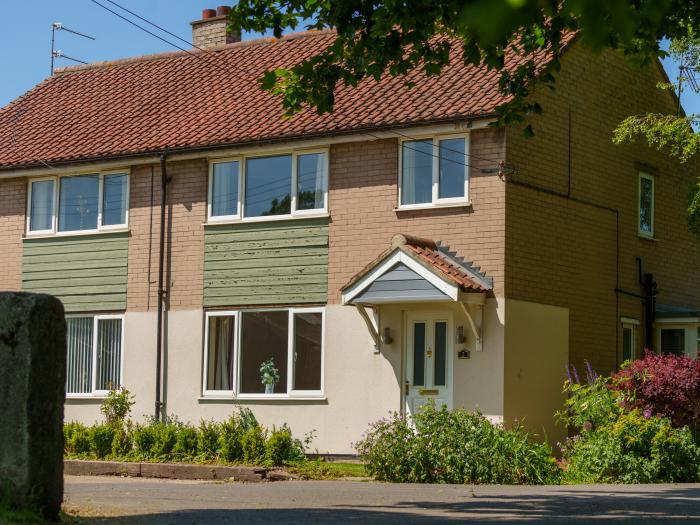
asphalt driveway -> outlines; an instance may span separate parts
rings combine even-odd
[[[700,523],[700,485],[590,486],[562,486],[540,487],[505,486],[410,485],[344,481],[298,481],[248,484],[215,482],[170,481],[136,478],[70,477],[66,478],[66,507],[93,516],[100,516],[89,521],[108,525],[137,524],[155,525],[277,523],[284,525],[319,523],[371,523],[392,524],[468,522],[478,524],[507,523],[525,523],[578,524],[619,522],[640,523]]]

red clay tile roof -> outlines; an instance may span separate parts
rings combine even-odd
[[[49,163],[135,155],[172,149],[185,149],[289,139],[452,120],[493,114],[495,107],[505,101],[497,88],[498,72],[463,65],[456,45],[452,64],[439,76],[427,77],[421,72],[413,72],[407,79],[387,77],[379,83],[367,79],[356,89],[338,88],[334,113],[320,116],[312,111],[305,111],[291,119],[282,119],[280,101],[260,89],[257,80],[265,70],[292,65],[322,50],[334,40],[334,33],[326,31],[290,35],[279,40],[265,39],[228,45],[212,52],[173,53],[65,69],[0,110],[0,169]],[[406,89],[406,79],[415,82],[417,87]]]
[[[398,249],[404,251],[418,260],[427,267],[444,279],[453,283],[466,292],[486,292],[493,289],[493,281],[471,262],[465,262],[463,258],[450,251],[448,246],[432,240],[416,237],[410,235],[396,234],[392,239],[392,246],[352,278],[341,290],[346,290],[355,284]]]

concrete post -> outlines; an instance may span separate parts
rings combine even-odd
[[[0,292],[0,489],[9,491],[10,502],[20,508],[36,507],[47,519],[54,520],[58,518],[63,495],[63,436],[62,429],[64,412],[66,365],[66,327],[63,306],[57,298],[43,294]]]

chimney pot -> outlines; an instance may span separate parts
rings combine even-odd
[[[213,9],[204,9],[202,12],[202,19],[208,19],[217,16],[217,11]]]
[[[216,10],[216,15],[219,16],[223,16],[228,15],[230,11],[230,7],[226,6],[218,6]]]
[[[224,6],[219,6],[216,10],[212,9],[205,9],[202,13],[202,19],[191,22],[193,47],[199,49],[208,49],[217,47],[234,42],[240,42],[242,33],[238,30],[228,32],[228,20],[227,16],[230,11],[230,7]]]

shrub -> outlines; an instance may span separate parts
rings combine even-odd
[[[104,424],[106,425],[97,425],[93,426],[88,429],[88,436],[90,443],[90,452],[100,459],[104,458],[112,452],[112,444],[116,433],[116,429],[114,425]]]
[[[214,459],[218,453],[219,429],[219,425],[211,421],[206,421],[202,420],[197,431],[198,454],[202,457],[208,459]]]
[[[700,480],[700,448],[695,444],[691,433],[687,428],[679,429],[673,428],[668,418],[646,417],[637,409],[621,415],[616,421],[607,423],[594,431],[569,439],[563,452],[568,464],[564,479],[570,482],[581,483],[648,483],[671,482],[694,482]]]
[[[115,431],[111,447],[112,455],[115,457],[122,457],[130,455],[133,450],[133,438],[131,425],[129,421],[127,424],[115,424]]]
[[[229,419],[220,425],[219,448],[220,453],[223,459],[230,462],[239,461],[243,460],[243,455],[242,438],[243,432],[237,418],[232,415]]]
[[[262,426],[258,425],[255,425],[251,427],[243,434],[242,439],[243,459],[245,463],[252,464],[259,464],[264,460],[266,451],[265,449],[266,433]]]
[[[153,425],[136,425],[133,432],[133,440],[135,449],[141,458],[148,458],[152,457],[151,452],[156,439],[155,433]]]
[[[133,395],[126,389],[122,387],[110,391],[101,405],[100,409],[105,417],[108,424],[119,422],[123,422],[131,412],[131,407],[135,404]]]
[[[265,463],[272,465],[281,465],[296,461],[303,459],[304,455],[303,445],[299,441],[294,439],[289,428],[285,425],[280,430],[273,430],[265,444]]]
[[[87,427],[79,423],[73,422],[64,425],[64,444],[65,452],[70,455],[84,455],[90,453],[90,438]]]
[[[586,378],[585,382],[580,381],[575,368],[570,369],[574,372],[569,374],[569,378],[564,384],[563,390],[567,395],[563,411],[557,412],[556,416],[562,423],[579,431],[589,431],[615,420],[622,413],[622,408],[619,404],[614,393],[609,388],[611,382],[610,378],[597,375],[586,361]]]
[[[176,443],[179,426],[178,423],[166,422],[152,424],[151,426],[153,434],[153,442],[150,451],[151,457],[158,458],[163,458],[168,456],[172,453]]]
[[[629,362],[623,370],[613,376],[611,388],[620,395],[623,406],[628,410],[639,409],[646,416],[657,416],[669,418],[674,427],[690,426],[700,441],[700,361],[685,356],[659,355],[647,352],[643,359]]]
[[[173,449],[173,453],[180,457],[187,458],[191,458],[197,455],[198,444],[197,443],[197,430],[190,426],[183,426],[178,430],[176,441]]]
[[[535,484],[542,483],[553,483],[558,480],[559,470],[547,444],[531,442],[527,433],[519,426],[509,429],[494,425],[481,415],[460,409],[450,411],[444,406],[438,409],[433,405],[427,405],[411,418],[405,418],[396,413],[371,425],[366,435],[356,446],[359,453],[368,463],[366,467],[369,474],[380,480],[397,482]]]

